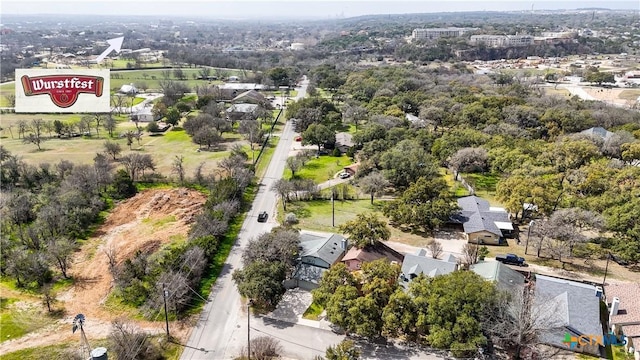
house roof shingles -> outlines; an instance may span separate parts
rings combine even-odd
[[[635,323],[640,324],[640,283],[618,283],[614,284],[609,284],[605,286],[605,292],[608,304],[612,302],[614,297],[616,297],[620,300],[618,314],[611,317],[611,322],[614,324]],[[623,329],[627,330],[626,325]],[[637,335],[640,335],[640,329]]]
[[[508,289],[517,286],[524,286],[524,276],[516,271],[501,263],[496,261],[491,261],[489,262],[482,262],[472,265],[470,269],[488,281],[496,282],[498,286],[504,289]]]
[[[353,260],[356,259],[363,262],[369,262],[377,260],[381,258],[386,258],[390,261],[395,261],[398,263],[403,263],[404,256],[398,252],[392,249],[383,243],[379,243],[375,246],[368,246],[363,249],[352,247],[345,255],[342,260],[343,261]]]
[[[595,286],[567,280],[540,275],[536,275],[535,292],[535,302],[540,303],[552,301],[557,304],[557,316],[565,320],[564,326],[571,329],[581,334],[593,335],[602,334],[602,328],[600,324],[600,312],[599,299],[596,295],[596,290]],[[562,339],[553,339],[554,344],[556,342],[560,343]]]
[[[502,232],[497,223],[510,223],[508,213],[502,209],[490,207],[489,202],[481,198],[474,196],[467,196],[457,200],[458,204],[462,210],[454,217],[463,224],[464,231],[469,234],[481,231],[487,231],[498,236],[503,236]]]
[[[227,109],[227,112],[232,113],[230,112],[243,113],[253,113],[258,107],[258,105],[254,104],[242,103],[238,103],[240,104],[235,104],[231,106]]]
[[[261,103],[266,102],[266,100],[265,96],[255,90],[252,89],[244,92],[236,96],[232,101],[233,102],[239,101],[245,99],[249,99]]]
[[[320,258],[330,265],[334,263],[343,255],[342,242],[345,238],[339,235],[326,233],[326,234],[306,232],[300,232],[300,244],[301,248],[300,256],[303,257],[307,256]]]
[[[415,254],[406,254],[403,261],[401,271],[404,276],[408,278],[412,275],[416,276],[422,274],[433,277],[437,275],[444,275],[452,272],[457,269],[457,259],[453,256],[449,256],[445,257],[445,260],[435,259],[425,256],[427,252],[423,249],[419,249]]]

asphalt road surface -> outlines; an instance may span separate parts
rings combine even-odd
[[[231,277],[232,272],[241,267],[241,254],[250,239],[270,230],[277,225],[274,218],[274,213],[277,202],[277,196],[271,189],[272,184],[282,177],[290,149],[294,140],[294,128],[292,123],[288,122],[284,128],[273,156],[264,177],[261,181],[259,189],[251,208],[243,224],[237,240],[213,288],[208,302],[204,308],[197,324],[193,330],[180,359],[230,359],[239,356],[241,348],[246,345],[246,330],[247,314],[246,309]],[[281,335],[301,344],[306,344],[311,336],[307,332],[313,330],[322,331],[310,328]],[[309,81],[305,78],[298,90],[297,98],[304,98]],[[264,210],[270,214],[268,220],[265,224],[257,222],[257,215]],[[279,333],[281,329],[268,325],[261,330],[267,333]],[[256,318],[255,325],[258,326],[263,323]],[[306,357],[309,353],[305,351],[300,357]],[[293,353],[299,352],[293,349]]]

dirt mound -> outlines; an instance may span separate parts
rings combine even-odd
[[[105,305],[105,301],[113,286],[113,282],[106,252],[113,248],[117,264],[128,259],[139,249],[156,250],[168,242],[186,238],[190,226],[197,214],[201,212],[207,197],[198,191],[182,188],[176,189],[152,189],[144,191],[116,206],[106,219],[105,223],[98,228],[94,236],[85,243],[75,257],[69,274],[75,279],[72,288],[57,297],[66,310],[67,317],[59,321],[58,328],[62,331],[40,330],[21,338],[0,344],[0,353],[5,353],[25,348],[52,344],[71,339],[78,339],[78,335],[71,335],[71,324],[75,315],[82,312],[87,318],[85,329],[89,338],[104,338],[110,331],[110,323],[123,312]],[[152,333],[161,332],[164,324],[141,321],[136,321],[139,326]]]

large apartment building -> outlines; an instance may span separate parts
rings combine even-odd
[[[464,28],[451,27],[447,28],[436,28],[414,29],[412,33],[412,39],[415,40],[435,40],[442,37],[459,37],[468,32],[471,32],[477,30],[477,28]]]
[[[534,44],[534,37],[529,35],[472,35],[470,41],[471,44],[474,45],[484,44],[489,47],[511,47],[526,46]]]

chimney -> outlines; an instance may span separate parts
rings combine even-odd
[[[620,301],[618,297],[614,297],[611,304],[610,316],[613,316],[618,314],[619,307]]]

